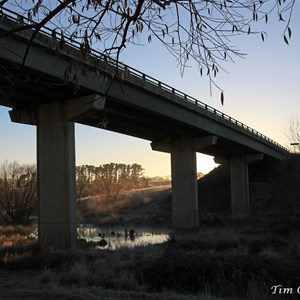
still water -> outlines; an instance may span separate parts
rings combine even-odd
[[[165,231],[151,230],[148,228],[123,228],[119,227],[109,228],[101,228],[93,226],[83,225],[77,228],[77,239],[84,239],[89,242],[90,241],[97,243],[96,248],[103,249],[108,249],[113,250],[126,247],[131,248],[137,246],[143,246],[151,244],[160,244],[166,242],[170,238],[169,232]]]

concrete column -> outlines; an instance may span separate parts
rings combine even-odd
[[[76,227],[76,193],[75,164],[74,121],[80,121],[83,117],[97,114],[104,109],[105,105],[106,99],[100,95],[96,94],[90,94],[82,97],[69,99],[64,101],[50,103],[41,105],[37,108],[16,108],[9,112],[11,120],[18,123],[36,125],[37,127],[37,153],[39,201],[39,239],[42,244],[63,248],[75,247],[77,234]]]
[[[200,152],[204,149],[216,145],[218,138],[219,137],[211,135],[202,137],[177,139],[178,140],[165,140],[153,142],[151,144],[152,150],[166,152],[171,154],[172,192],[172,203],[173,225],[174,228],[194,228],[198,227],[198,196],[197,177],[196,152]]]
[[[231,213],[234,215],[249,216],[249,189],[248,168],[248,164],[252,163],[259,160],[263,159],[263,153],[258,153],[256,154],[251,154],[238,156],[230,157],[229,161],[230,163],[231,189]]]
[[[68,121],[67,114],[67,108],[64,102],[55,102],[39,106],[37,115],[37,155],[39,202],[39,241],[43,244],[60,248],[70,248],[75,246],[77,237],[76,212],[76,190],[75,167],[74,123]]]
[[[248,165],[246,161],[246,156],[236,156],[230,158],[230,165],[231,187],[231,211],[233,215],[237,215],[248,216],[249,214],[249,190],[248,169]]]
[[[190,140],[178,140],[171,145],[171,162],[172,184],[172,202],[173,224],[173,228],[194,228],[198,227],[198,204],[197,181],[196,153],[193,149]]]

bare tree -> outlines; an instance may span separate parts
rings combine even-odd
[[[142,188],[148,186],[148,179],[144,175],[144,170],[141,165],[136,163],[132,164],[109,163],[101,165],[98,167],[91,165],[76,166],[77,190],[77,197],[78,201],[85,197],[97,195],[102,195],[107,201],[116,201],[123,191],[138,188]]]
[[[288,122],[288,125],[284,132],[285,135],[287,139],[288,143],[287,147],[293,152],[296,153],[300,153],[300,120],[298,115],[295,116],[290,118]]]
[[[36,214],[37,204],[36,172],[36,167],[32,165],[21,165],[16,162],[5,162],[0,167],[0,215],[6,222],[19,223],[23,223],[27,222],[34,212]]]
[[[295,0],[204,0],[193,1],[185,0],[180,1],[166,0],[64,0],[57,1],[43,0],[21,1],[17,0],[1,0],[0,6],[19,13],[23,17],[19,18],[20,26],[0,35],[1,36],[24,30],[32,30],[32,41],[40,30],[45,26],[51,27],[54,36],[59,36],[61,44],[67,39],[79,42],[83,55],[88,55],[92,47],[96,47],[109,57],[116,58],[118,62],[121,51],[129,44],[141,44],[150,43],[156,38],[177,60],[182,73],[191,59],[198,63],[200,75],[208,75],[211,84],[216,85],[214,77],[222,70],[224,61],[234,61],[237,56],[244,56],[242,50],[236,48],[232,42],[234,36],[256,34],[261,36],[263,42],[267,36],[265,31],[256,28],[263,28],[262,23],[268,23],[270,18],[275,16],[283,25],[282,36],[287,45],[292,34],[290,23],[293,11]],[[221,103],[224,99],[223,93],[221,93]]]

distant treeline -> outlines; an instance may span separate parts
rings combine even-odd
[[[0,220],[9,223],[25,223],[33,216],[37,214],[38,201],[37,184],[37,171],[35,165],[23,165],[16,162],[9,162],[7,161],[0,164]],[[144,177],[144,170],[140,164],[131,164],[109,163],[96,167],[92,165],[76,166],[77,200],[91,196],[99,195],[108,200],[116,200],[123,191],[135,188],[148,186],[148,179]]]
[[[77,194],[79,199],[90,196],[102,194],[108,200],[116,200],[121,191],[135,188],[148,186],[148,179],[144,175],[144,170],[141,165],[136,163],[132,164],[112,163],[100,165],[99,167],[91,165],[76,166]]]

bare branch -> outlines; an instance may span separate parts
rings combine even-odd
[[[16,27],[12,27],[10,31],[1,34],[0,38],[20,31],[33,29],[32,37],[23,60],[24,64],[33,40],[41,29],[46,26],[63,33],[64,38],[79,42],[82,46],[82,55],[87,56],[90,52],[93,44],[107,56],[119,60],[121,52],[129,43],[135,44],[152,41],[152,37],[157,40],[176,58],[182,75],[191,62],[196,62],[199,67],[200,74],[207,74],[211,85],[219,88],[215,81],[218,73],[225,69],[224,62],[233,61],[238,57],[244,57],[244,52],[240,49],[236,49],[232,43],[233,37],[241,35],[259,35],[264,42],[266,35],[263,29],[272,13],[283,23],[283,38],[287,44],[291,38],[292,32],[290,26],[295,0],[276,1],[272,0],[249,0],[245,1],[219,0],[194,1],[184,0],[180,1],[170,0],[106,0],[102,1],[90,0],[69,0],[51,1],[43,3],[39,0],[35,0],[17,3],[13,0],[0,1],[0,7],[4,10],[9,7],[13,11],[20,11],[22,18],[29,20]],[[52,7],[53,3],[58,3],[57,7]],[[259,21],[264,25],[260,27]]]

